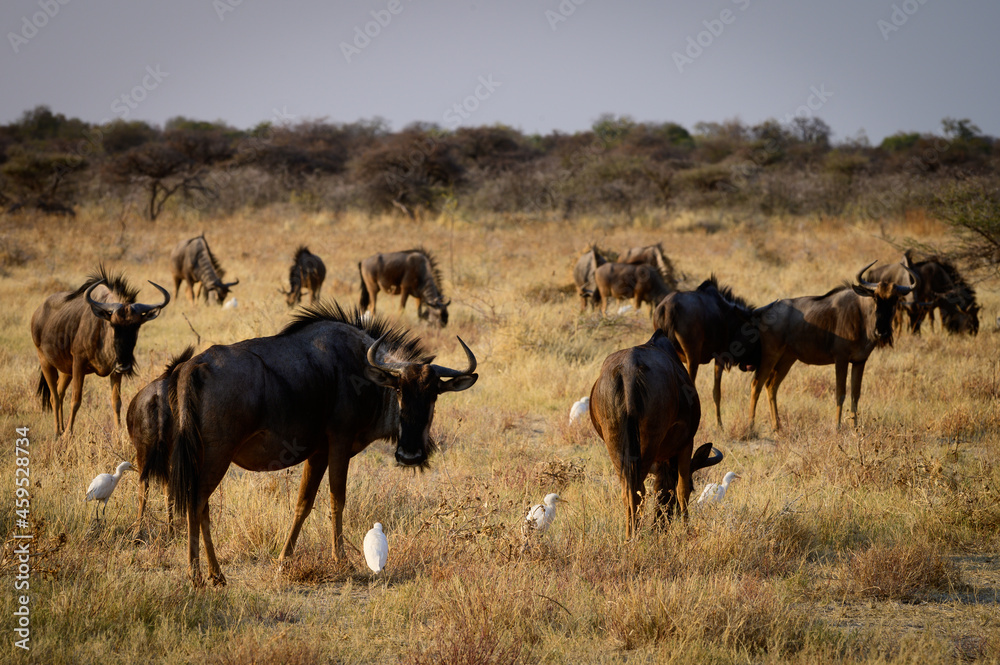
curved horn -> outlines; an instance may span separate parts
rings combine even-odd
[[[386,331],[383,335],[376,340],[369,348],[366,355],[368,363],[372,366],[386,371],[396,375],[400,373],[402,369],[407,363],[383,363],[378,361],[377,356],[378,351],[386,337],[388,336],[390,331]]]
[[[430,365],[439,378],[452,378],[462,376],[471,375],[475,370],[477,366],[477,362],[473,353],[460,337],[457,338],[465,352],[468,359],[468,366],[466,370],[461,371],[436,365]]]
[[[91,294],[94,289],[99,285],[107,283],[102,279],[93,284],[86,290],[85,295],[86,302],[89,304],[94,314],[102,318],[108,318],[124,305],[120,303],[108,303],[101,301],[96,301],[92,299]]]
[[[223,284],[226,288],[230,288],[234,286],[239,284],[239,279],[237,279],[233,282],[229,283],[223,283]]]
[[[909,273],[911,281],[911,286],[896,285],[895,288],[896,292],[901,296],[907,295],[918,286],[920,278],[917,273],[911,269],[909,265],[904,264],[903,267]]]
[[[163,302],[157,305],[141,304],[136,304],[132,306],[133,311],[141,315],[156,310],[160,310],[170,302],[171,298],[169,292],[161,286],[148,280],[148,283],[160,291],[163,297]]]
[[[439,300],[438,304],[442,307],[446,307],[450,305],[452,301],[451,300],[450,298],[446,300]]]
[[[872,262],[865,267],[860,270],[856,277],[856,281],[857,281],[859,285],[869,290],[873,290],[879,286],[877,284],[867,281],[863,278],[863,274],[877,262],[877,260]]]

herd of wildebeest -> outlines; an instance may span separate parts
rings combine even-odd
[[[435,446],[429,432],[439,394],[469,389],[477,380],[475,355],[459,337],[468,362],[463,370],[436,365],[415,334],[374,314],[378,291],[400,296],[401,312],[410,296],[416,299],[419,318],[442,327],[447,325],[449,300],[441,293],[442,278],[432,255],[423,249],[373,255],[358,263],[361,306],[347,311],[335,302],[319,300],[327,268],[320,258],[301,246],[294,255],[285,302],[294,307],[308,291],[312,303],[299,309],[279,334],[211,347],[196,355],[192,346],[175,356],[160,376],[139,391],[127,409],[126,426],[141,470],[139,523],[142,528],[149,481],[165,485],[171,530],[174,507],[187,517],[189,574],[195,587],[204,583],[199,564],[199,539],[203,540],[212,583],[225,584],[211,539],[208,500],[233,462],[250,471],[274,471],[304,463],[293,525],[279,556],[279,564],[289,557],[327,469],[332,501],[332,558],[344,557],[342,526],[349,460],[376,439],[394,441],[396,462],[406,467],[424,466]],[[950,262],[935,255],[916,262],[908,250],[899,263],[857,271],[855,283],[840,285],[823,295],[784,299],[756,308],[711,277],[692,290],[680,292],[673,265],[660,244],[630,249],[621,258],[591,245],[572,270],[582,308],[599,308],[603,316],[611,298],[632,298],[636,309],[649,302],[655,331],[646,343],[609,354],[590,393],[590,417],[622,481],[627,537],[633,536],[646,476],[653,474],[657,516],[686,515],[694,471],[721,462],[722,454],[709,443],[693,448],[702,413],[695,383],[698,366],[715,360],[714,403],[720,429],[721,374],[733,366],[753,373],[749,414],[751,426],[761,388],[766,386],[775,430],[779,427],[776,395],[793,363],[835,365],[838,428],[851,364],[851,410],[855,425],[864,365],[873,349],[892,344],[894,330],[905,326],[915,333],[939,311],[943,327],[950,333],[978,333],[978,306],[974,292]],[[57,436],[72,433],[85,375],[110,376],[114,422],[120,427],[120,379],[133,373],[135,347],[141,325],[155,319],[172,298],[165,288],[150,282],[162,295],[160,304],[136,303],[137,291],[125,278],[101,267],[75,290],[50,295],[34,313],[30,325],[40,364],[38,391],[43,408],[53,408]],[[171,254],[175,298],[183,281],[190,300],[222,303],[239,281],[223,282],[225,274],[203,235],[181,242]],[[73,392],[68,428],[63,427],[62,397],[72,382]]]

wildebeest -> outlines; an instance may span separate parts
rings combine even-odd
[[[776,301],[754,311],[754,317],[761,332],[761,359],[752,381],[750,408],[750,424],[752,428],[759,395],[765,381],[775,430],[779,429],[776,395],[781,383],[796,360],[813,365],[835,364],[836,378],[837,426],[841,424],[842,408],[846,393],[847,367],[851,364],[851,400],[852,420],[857,426],[857,407],[865,364],[873,349],[893,345],[893,320],[898,301],[910,293],[916,280],[911,274],[911,285],[901,285],[888,281],[874,283],[864,280],[863,275],[873,262],[857,273],[857,284],[838,287],[821,296],[809,296]]]
[[[203,583],[199,565],[199,528],[203,536],[212,582],[225,583],[211,540],[208,500],[232,462],[250,471],[275,471],[305,462],[293,524],[278,561],[283,561],[292,554],[301,526],[312,508],[321,479],[329,466],[333,530],[332,554],[336,561],[343,557],[342,521],[349,461],[376,439],[387,439],[396,443],[395,460],[403,466],[423,466],[434,445],[429,433],[438,394],[469,389],[477,380],[475,355],[460,339],[469,364],[463,371],[432,364],[418,340],[402,329],[389,327],[381,317],[364,316],[357,310],[348,315],[336,303],[305,308],[277,335],[212,347],[177,367],[169,381],[176,426],[168,470],[163,454],[150,454],[142,474],[158,478],[169,476],[170,497],[188,519],[188,556],[192,581],[197,587]]]
[[[166,468],[173,443],[173,419],[168,395],[169,380],[177,366],[190,359],[194,352],[194,346],[189,346],[180,354],[172,358],[165,368],[163,373],[140,390],[129,404],[126,416],[127,431],[135,451],[136,466],[141,472],[139,487],[139,505],[136,532],[137,537],[143,528],[151,470]],[[163,484],[168,513],[168,534],[173,535],[173,506],[167,491],[167,477],[159,477],[159,481]],[[148,461],[149,455],[162,455],[164,460]]]
[[[584,254],[580,256],[573,270],[574,281],[577,287],[577,292],[581,300],[581,309],[585,309],[588,303],[595,308],[600,305],[600,294],[597,289],[594,279],[596,269],[608,261],[607,252],[601,250],[595,245],[591,245]]]
[[[717,425],[722,430],[720,405],[722,372],[736,365],[743,371],[753,371],[759,363],[761,356],[760,333],[752,320],[753,305],[734,295],[729,287],[719,285],[713,274],[694,291],[674,292],[665,297],[654,310],[653,320],[654,328],[664,331],[688,369],[693,384],[695,384],[699,365],[715,361],[713,393]]]
[[[295,253],[289,277],[290,287],[288,292],[281,291],[286,297],[286,302],[289,307],[297,305],[301,300],[303,288],[310,291],[310,303],[315,303],[320,297],[322,285],[326,275],[325,264],[318,256],[310,252],[306,246],[300,246]]]
[[[674,268],[672,263],[663,250],[662,243],[657,244],[630,248],[619,262],[636,265],[644,264],[653,266],[657,268],[667,287],[672,290],[676,289],[677,280]]]
[[[932,305],[920,299],[924,292],[923,285],[923,280],[912,261],[911,253],[908,249],[899,262],[871,268],[864,277],[869,281],[877,283],[883,281],[887,281],[897,284],[904,284],[916,278],[912,291],[898,301],[894,322],[897,329],[901,329],[905,318],[910,319],[907,325],[911,332],[919,334],[920,321],[926,316],[926,308]]]
[[[124,275],[108,273],[102,265],[79,288],[71,292],[59,292],[48,297],[32,316],[30,324],[31,334],[39,358],[41,374],[37,391],[42,401],[42,409],[53,408],[57,435],[63,433],[63,397],[72,381],[73,391],[69,424],[65,432],[71,433],[81,401],[84,379],[87,374],[94,373],[101,377],[110,376],[112,407],[116,426],[120,427],[120,388],[122,377],[133,375],[134,353],[140,326],[156,318],[170,300],[169,293],[159,285],[149,282],[163,295],[163,302],[157,305],[135,303],[138,290],[130,286]]]
[[[711,456],[712,443],[703,444],[693,455],[693,442],[701,417],[700,402],[693,383],[665,334],[658,329],[645,344],[611,353],[603,363],[600,374],[591,391],[591,419],[597,433],[605,443],[612,461],[621,480],[626,514],[626,538],[635,534],[638,505],[645,493],[644,480],[649,473],[653,472],[657,520],[665,514],[669,520],[676,507],[686,519],[688,501],[692,488],[692,472],[722,461],[721,453]]]
[[[602,314],[606,313],[609,298],[633,298],[636,310],[640,309],[642,302],[648,302],[652,311],[656,306],[671,290],[664,282],[657,268],[646,264],[609,263],[602,264],[595,272],[595,281],[599,295]]]
[[[935,308],[940,310],[943,325],[948,332],[954,334],[966,333],[976,335],[979,327],[978,313],[980,309],[974,289],[967,283],[953,264],[945,258],[938,255],[932,255],[913,263],[913,268],[921,277],[918,299],[926,304],[911,325],[914,332],[919,332],[923,318],[929,317],[933,326]]]
[[[390,294],[400,294],[400,311],[404,310],[408,297],[413,296],[418,302],[418,318],[425,319],[432,317],[439,326],[444,327],[448,321],[448,306],[451,301],[445,299],[441,291],[442,279],[435,259],[426,249],[417,249],[372,255],[358,264],[361,281],[360,306],[362,310],[370,309],[375,313],[378,291],[383,290]]]
[[[189,299],[195,301],[194,284],[199,284],[199,293],[208,303],[210,294],[222,306],[231,288],[239,283],[238,279],[232,282],[222,282],[225,272],[210,249],[203,234],[197,237],[182,241],[172,250],[171,261],[176,296],[178,295],[181,282],[186,282]]]

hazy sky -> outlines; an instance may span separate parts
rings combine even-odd
[[[0,47],[0,122],[10,122],[38,103],[94,123],[122,117],[159,123],[178,115],[251,127],[259,122],[324,118],[337,123],[381,116],[396,130],[415,120],[450,126],[506,123],[527,133],[584,130],[602,113],[628,114],[638,121],[674,121],[686,126],[738,117],[748,124],[812,113],[829,123],[838,141],[865,130],[874,144],[898,130],[940,132],[942,117],[969,118],[985,132],[1000,137],[1000,87],[995,70],[1000,62],[1000,3],[995,0],[713,0],[703,1],[519,0],[470,2],[423,0],[296,1],[228,0],[115,1],[111,0],[3,0],[0,13],[4,42]]]

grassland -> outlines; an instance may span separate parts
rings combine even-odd
[[[711,272],[753,302],[824,292],[872,260],[897,261],[899,254],[881,235],[940,243],[944,228],[920,215],[872,226],[837,220],[737,220],[701,215],[643,218],[626,228],[608,219],[541,222],[450,217],[419,222],[317,214],[278,208],[220,219],[166,215],[154,224],[89,208],[73,219],[22,216],[0,218],[0,420],[3,493],[0,611],[10,627],[15,606],[14,428],[30,426],[32,495],[31,652],[15,649],[10,629],[3,659],[48,663],[132,662],[289,663],[863,662],[870,663],[1000,662],[1000,336],[992,328],[1000,303],[994,284],[979,284],[983,329],[977,337],[948,337],[940,330],[898,337],[894,348],[875,352],[866,369],[859,429],[834,429],[833,368],[794,366],[778,397],[785,428],[776,434],[763,404],[753,433],[746,428],[749,376],[734,372],[723,378],[723,432],[712,423],[710,370],[698,380],[705,415],[696,443],[711,440],[727,455],[721,466],[695,474],[695,491],[732,469],[742,474],[718,509],[694,511],[689,522],[656,531],[646,518],[639,538],[626,543],[617,477],[589,422],[567,425],[569,405],[588,392],[607,353],[645,341],[652,332],[647,313],[605,319],[581,310],[568,286],[572,264],[588,241],[617,250],[661,240],[691,289]],[[476,351],[481,379],[472,390],[441,397],[432,432],[442,448],[428,473],[396,469],[386,444],[374,444],[352,463],[344,518],[349,563],[336,567],[330,557],[330,495],[322,490],[288,571],[278,574],[275,560],[290,523],[300,469],[263,475],[232,470],[212,499],[213,531],[228,587],[194,591],[187,582],[184,537],[168,538],[162,495],[152,490],[153,525],[140,543],[133,542],[138,476],[128,473],[108,506],[106,525],[96,525],[83,495],[91,478],[134,456],[126,434],[114,428],[106,380],[88,377],[75,434],[61,441],[36,401],[37,359],[27,328],[31,314],[47,293],[75,287],[101,262],[126,271],[148,301],[157,296],[144,280],[170,284],[168,254],[176,242],[205,230],[228,275],[240,278],[235,309],[191,305],[183,295],[142,330],[137,349],[140,376],[122,386],[125,405],[184,345],[226,343],[277,332],[290,316],[278,289],[298,243],[307,243],[328,265],[324,297],[356,303],[359,259],[378,251],[422,245],[437,253],[452,301],[450,325],[443,331],[420,325],[412,308],[402,315],[446,365],[464,362],[456,333]],[[567,500],[550,531],[525,543],[520,527],[526,509],[552,490]],[[357,548],[374,521],[384,524],[391,548],[386,574],[373,580]],[[396,315],[397,301],[382,295],[381,310]]]

